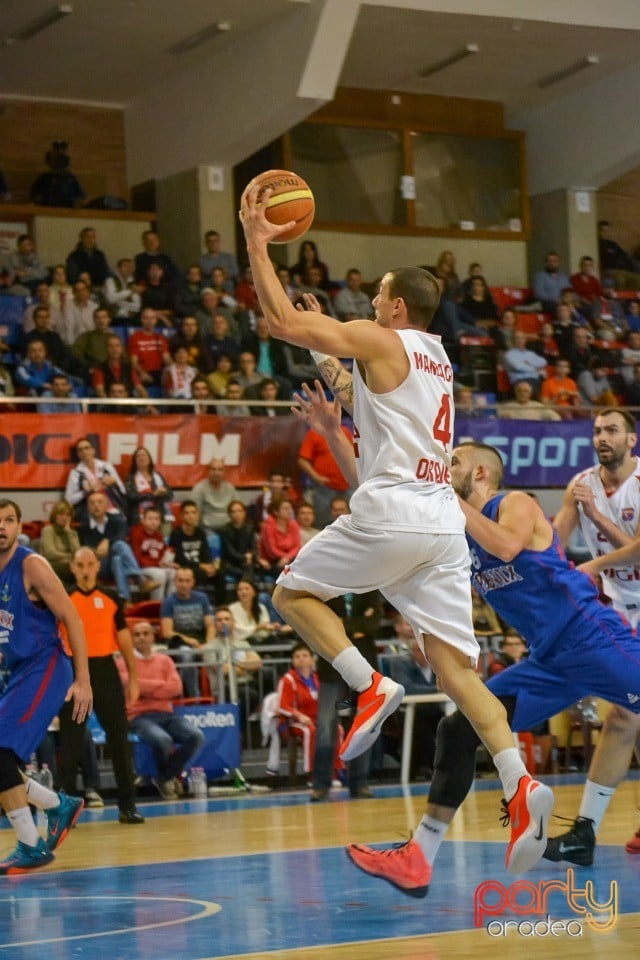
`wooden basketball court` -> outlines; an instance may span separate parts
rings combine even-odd
[[[349,800],[345,790],[334,790],[326,803],[310,804],[305,792],[140,805],[147,824],[133,827],[118,824],[114,807],[85,813],[51,867],[32,875],[0,879],[0,956],[9,960],[50,960],[88,957],[115,960],[204,960],[216,958],[287,960],[420,960],[497,957],[563,958],[636,960],[640,933],[640,858],[625,854],[624,843],[639,825],[640,782],[636,775],[621,786],[604,821],[594,868],[576,868],[571,903],[562,888],[549,893],[545,913],[568,928],[562,933],[528,932],[543,917],[499,906],[495,889],[527,908],[541,882],[554,879],[566,888],[567,866],[544,861],[524,878],[510,877],[503,868],[507,834],[499,820],[500,795],[495,781],[480,781],[458,814],[438,858],[429,895],[424,901],[407,898],[387,884],[357,871],[343,853],[348,840],[387,844],[405,840],[423,812],[425,787],[374,786],[375,800]],[[557,784],[555,814],[571,817],[577,812],[582,786],[581,776],[548,778]],[[597,932],[583,910],[585,886],[595,902],[604,903],[613,889],[618,903],[596,914],[593,924],[611,917],[609,932]],[[474,900],[479,898],[494,912],[474,926]],[[497,882],[492,899],[477,888],[489,879]],[[12,847],[13,835],[6,829],[0,836],[4,848]],[[566,825],[552,820],[552,833],[561,833]]]

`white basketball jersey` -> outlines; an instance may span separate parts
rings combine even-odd
[[[609,495],[605,492],[600,476],[600,467],[596,466],[574,478],[592,489],[597,509],[620,529],[635,539],[640,520],[640,459],[635,457],[635,471],[618,489]],[[615,608],[633,622],[637,619],[633,611],[640,611],[640,566],[609,567],[602,571],[602,589],[611,600]],[[615,549],[597,528],[594,523],[585,516],[582,506],[578,504],[580,525],[590,552],[594,557],[604,555]]]
[[[439,337],[411,329],[395,331],[401,338],[410,363],[409,373],[403,383],[389,393],[375,394],[367,387],[355,362],[353,369],[354,401],[354,447],[360,484],[350,503],[354,523],[358,526],[438,533],[464,533],[465,520],[450,481],[450,459],[454,429],[453,374],[451,365]]]

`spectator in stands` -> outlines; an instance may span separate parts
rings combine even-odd
[[[513,339],[514,345],[504,355],[503,362],[512,388],[522,381],[529,383],[535,396],[538,395],[545,376],[546,368],[545,359],[537,354],[527,346],[527,336],[523,331],[515,330]]]
[[[595,354],[590,344],[590,336],[589,332],[586,328],[578,327],[574,327],[572,334],[572,341],[565,353],[571,364],[571,376],[577,382],[581,372],[589,370]]]
[[[268,377],[264,377],[259,385],[257,399],[265,402],[267,406],[254,406],[250,407],[251,415],[261,417],[269,417],[286,416],[290,415],[290,408],[287,406],[282,406],[276,405],[278,401],[286,400],[288,398],[281,395],[280,385],[275,379]]]
[[[571,276],[571,284],[580,301],[580,309],[589,321],[594,317],[594,308],[603,293],[602,286],[596,274],[595,265],[593,257],[587,255],[580,258],[579,271]]]
[[[162,373],[162,396],[174,399],[191,399],[192,384],[199,374],[198,369],[191,364],[188,348],[180,343],[175,343],[175,337],[170,345],[172,360],[164,369]]]
[[[501,652],[493,660],[488,672],[490,677],[513,665],[528,656],[528,649],[522,636],[511,627],[507,627],[504,638],[501,645]]]
[[[607,340],[619,340],[624,338],[628,329],[628,324],[622,304],[617,300],[613,280],[606,277],[603,281],[603,295],[600,300],[594,317],[593,324],[596,337]]]
[[[202,270],[198,264],[190,264],[184,276],[178,278],[176,290],[177,294],[177,311],[180,316],[193,315],[201,305],[201,295],[203,287],[207,285],[203,280],[202,275]]]
[[[637,364],[633,369],[633,378],[631,382],[623,386],[623,393],[625,404],[631,407],[636,407],[640,408],[640,364]]]
[[[618,289],[627,289],[636,290],[640,289],[640,272],[630,255],[616,242],[611,238],[611,223],[605,219],[598,221],[600,272],[604,279],[605,275],[613,279]]]
[[[220,352],[217,356],[215,363],[215,369],[207,375],[206,379],[213,395],[217,398],[224,398],[227,393],[228,385],[234,374],[234,362],[232,357],[228,354]]]
[[[141,522],[147,509],[152,506],[159,511],[164,521],[173,523],[173,513],[170,505],[173,498],[173,491],[161,473],[157,471],[150,453],[146,447],[140,446],[134,451],[131,461],[130,470],[125,482],[127,506],[127,518],[130,525],[136,524]]]
[[[535,298],[541,303],[544,312],[554,313],[561,296],[563,290],[571,285],[570,279],[566,273],[560,270],[560,256],[554,251],[549,251],[545,256],[544,269],[536,273],[533,282],[533,290]]]
[[[68,476],[64,498],[74,506],[77,523],[83,523],[88,519],[87,499],[90,494],[96,492],[104,492],[109,501],[109,512],[124,516],[126,511],[126,493],[125,488],[116,470],[109,462],[97,458],[96,449],[92,440],[85,436],[80,438],[73,444],[72,453],[77,463]]]
[[[206,532],[200,524],[200,514],[196,503],[192,500],[184,500],[181,506],[181,522],[171,533],[169,539],[169,547],[174,553],[174,562],[179,567],[187,567],[193,571],[197,585],[214,592],[221,563],[213,559]]]
[[[215,267],[223,267],[229,279],[236,283],[239,276],[239,270],[236,258],[233,254],[221,250],[221,237],[218,231],[214,230],[209,230],[204,234],[205,253],[201,255],[199,262],[203,276],[207,280],[212,277],[212,272]]]
[[[169,342],[165,335],[156,331],[157,317],[156,311],[151,308],[146,308],[141,311],[140,317],[141,329],[132,333],[127,340],[127,350],[133,369],[137,374],[143,384],[157,387],[161,386],[163,367],[171,363],[171,358]]]
[[[498,325],[491,332],[496,344],[497,356],[498,362],[502,363],[504,358],[504,353],[513,347],[514,343],[514,335],[516,327],[516,312],[510,308],[506,308],[503,312]]]
[[[17,239],[15,251],[9,254],[8,260],[10,269],[13,273],[13,286],[8,292],[19,295],[30,295],[34,293],[39,283],[48,280],[49,272],[47,268],[37,256],[35,245],[29,234],[20,234]]]
[[[303,501],[298,506],[296,510],[296,518],[300,531],[301,544],[303,546],[316,535],[321,531],[315,526],[315,513],[312,505]]]
[[[317,305],[316,309],[320,312],[331,317],[335,317],[334,308],[329,293],[321,287],[322,277],[322,270],[317,266],[309,266],[305,274],[305,280],[301,282],[299,288],[301,294],[307,293],[313,295],[316,301]]]
[[[631,331],[628,335],[627,342],[621,351],[620,364],[620,372],[625,385],[629,385],[633,383],[635,379],[635,368],[640,362],[640,331]]]
[[[251,266],[247,266],[243,269],[241,277],[236,287],[235,294],[239,308],[248,311],[255,313],[260,312],[260,307],[255,287],[252,276]]]
[[[543,382],[541,390],[541,401],[550,406],[572,407],[580,404],[580,397],[577,383],[570,376],[570,363],[568,359],[560,357],[556,360],[554,371]]]
[[[214,398],[206,378],[199,373],[193,380],[191,384],[191,398],[196,401],[191,408],[191,412],[195,414],[211,414],[216,412],[216,407],[205,402]]]
[[[96,229],[87,226],[80,231],[79,240],[75,248],[68,256],[66,262],[66,270],[68,282],[75,285],[81,273],[85,272],[89,273],[93,286],[101,289],[111,272],[104,252],[98,248]]]
[[[298,524],[294,517],[294,511],[292,503],[285,499],[273,499],[269,507],[269,515],[261,527],[258,552],[258,562],[263,571],[275,579],[286,566],[296,557],[302,546]]]
[[[118,336],[110,332],[111,317],[109,310],[103,307],[98,307],[93,314],[93,329],[80,334],[72,345],[71,349],[74,356],[88,372],[90,380],[94,369],[107,363],[109,358],[108,345],[112,336]]]
[[[338,319],[342,321],[370,318],[374,315],[371,299],[362,288],[362,276],[360,270],[354,267],[348,270],[346,276],[346,285],[339,290],[334,299],[334,311]]]
[[[91,383],[97,397],[106,397],[112,383],[117,382],[126,384],[127,396],[131,397],[135,396],[146,398],[148,394],[141,381],[140,377],[126,357],[123,343],[117,334],[110,333],[107,342],[107,360],[93,369]]]
[[[230,405],[220,405],[217,411],[220,415],[235,417],[247,417],[251,415],[250,407],[246,404],[239,404]],[[239,401],[244,399],[244,391],[241,385],[238,381],[237,374],[229,381],[225,400]]]
[[[33,315],[33,328],[22,338],[18,349],[21,355],[25,357],[29,343],[33,340],[41,340],[45,343],[47,359],[61,369],[70,369],[74,366],[72,358],[60,335],[52,329],[51,313],[49,307],[43,306],[36,306]]]
[[[542,403],[533,399],[533,388],[527,379],[516,382],[514,389],[514,399],[498,404],[498,417],[508,419],[547,421],[558,421],[562,419],[559,414]]]
[[[164,280],[168,284],[174,284],[178,279],[179,271],[175,263],[169,255],[161,251],[161,240],[159,235],[156,231],[148,229],[143,232],[141,238],[144,250],[135,256],[134,278],[137,284],[147,283],[149,276],[149,267],[153,264],[157,264],[162,268]]]
[[[282,395],[288,397],[291,393],[291,382],[286,378],[287,365],[282,342],[271,337],[268,323],[265,317],[261,315],[257,317],[255,333],[248,335],[241,341],[240,352],[252,352],[256,360],[256,368],[258,373],[278,381]]]
[[[45,160],[48,170],[38,175],[31,187],[30,192],[31,199],[34,203],[42,206],[53,207],[72,208],[80,206],[86,195],[78,180],[70,169],[70,158],[68,154],[68,144],[64,141],[54,141],[45,154]]]
[[[574,331],[581,326],[575,318],[569,305],[560,303],[556,306],[555,313],[555,321],[553,327],[553,334],[556,342],[561,353],[566,353],[570,348],[574,340]],[[589,329],[584,328],[589,334]]]
[[[249,349],[241,352],[238,358],[238,362],[239,372],[236,377],[243,388],[245,397],[255,399],[258,394],[258,389],[263,377],[258,371],[256,357]]]
[[[313,504],[317,525],[321,529],[331,522],[330,505],[333,498],[338,494],[345,495],[349,500],[351,493],[348,482],[342,474],[325,438],[310,428],[304,437],[298,452],[298,467],[310,478]],[[353,438],[351,431],[343,424],[341,430],[352,444]]]
[[[227,318],[222,314],[217,313],[212,320],[212,332],[207,341],[208,350],[211,358],[214,364],[222,353],[232,358],[234,367],[237,363],[239,350],[239,341],[231,336]]]
[[[317,368],[311,357],[310,351],[306,348],[284,343],[283,345],[286,364],[286,378],[291,383],[294,390],[299,390],[304,382],[312,382],[317,376]]]
[[[265,604],[260,602],[257,588],[253,580],[241,576],[236,583],[236,592],[238,600],[228,605],[233,618],[235,635],[237,639],[248,642],[252,646],[268,641],[283,625],[270,620],[269,612]],[[291,633],[291,629],[287,628],[286,632]]]
[[[181,318],[179,329],[171,339],[171,346],[174,351],[179,346],[185,346],[188,351],[190,364],[203,374],[210,372],[214,368],[206,341],[200,334],[197,320],[191,316]]]
[[[46,345],[43,339],[33,338],[28,342],[26,359],[16,367],[14,376],[17,385],[26,389],[30,396],[41,396],[45,390],[50,390],[53,376],[64,372],[47,360]]]
[[[136,662],[130,633],[126,623],[122,602],[108,590],[97,586],[99,562],[92,550],[81,547],[75,554],[71,568],[77,584],[69,595],[85,626],[90,678],[94,701],[94,711],[105,732],[117,786],[120,824],[143,824],[144,818],[136,811],[134,775],[128,741],[128,726],[126,718],[125,697],[132,704],[138,699],[139,693]],[[73,718],[72,704],[67,702],[60,711],[60,779],[65,791],[74,793],[78,765],[83,751],[85,724],[77,724]],[[113,655],[120,650],[129,671],[128,689],[123,692]]]
[[[492,638],[502,636],[502,628],[496,614],[486,601],[473,587],[471,592],[472,604],[472,619],[475,637]]]
[[[53,398],[57,400],[74,398],[78,396],[73,384],[69,378],[65,373],[61,372],[53,375],[50,388],[43,391],[42,398]],[[44,402],[37,405],[38,412],[44,414],[60,413],[67,414],[74,414],[83,412],[81,403],[69,403],[61,404],[54,402]]]
[[[535,340],[529,343],[530,348],[544,358],[548,366],[554,364],[561,353],[554,335],[554,328],[552,322],[546,321],[542,324],[539,337]]]
[[[157,411],[150,407],[142,409],[136,404],[131,404],[124,402],[103,404],[98,408],[98,412],[106,413],[112,415],[119,414],[127,416],[137,415],[143,413],[156,413]],[[129,390],[127,384],[123,381],[114,379],[109,384],[107,391],[107,399],[114,401],[126,401],[133,398]]]
[[[461,283],[461,291],[463,298],[470,295],[471,291],[472,282],[475,277],[484,277],[483,269],[481,264],[477,262],[474,262],[469,265],[467,278]]]
[[[229,329],[228,333],[234,340],[239,341],[240,337],[239,327],[235,317],[235,311],[223,304],[221,295],[210,286],[205,286],[201,292],[200,304],[195,314],[200,334],[205,341],[213,335],[214,325],[214,318],[220,314],[227,318]]]
[[[629,330],[637,331],[640,330],[640,302],[634,300],[629,303],[627,315],[627,323]]]
[[[587,406],[614,407],[620,405],[607,375],[607,369],[601,357],[596,353],[591,360],[589,369],[583,371],[576,377],[582,403]]]
[[[314,267],[318,268],[320,272],[319,281],[317,285],[322,291],[329,291],[330,287],[329,270],[326,264],[320,260],[317,246],[313,241],[306,239],[301,242],[298,253],[298,258],[296,262],[290,269],[291,274],[298,285],[305,285],[309,284],[309,278],[308,274],[309,268]]]
[[[234,486],[225,479],[226,468],[224,459],[215,457],[209,463],[206,478],[200,481],[192,488],[191,496],[197,507],[200,517],[200,521],[208,536],[217,532],[227,520],[227,508],[232,499],[237,499],[237,492]]]
[[[51,288],[44,280],[37,285],[35,293],[35,299],[31,297],[31,301],[24,311],[22,323],[22,332],[26,333],[34,329],[35,323],[34,316],[37,309],[43,308],[49,311],[51,318],[51,327],[57,329],[61,327],[61,313],[51,307]]]
[[[74,577],[70,567],[76,552],[81,548],[78,533],[72,526],[74,511],[72,506],[67,500],[61,500],[53,505],[49,515],[49,522],[42,528],[38,552],[48,561],[59,578],[66,584],[73,583]]]
[[[233,619],[229,607],[222,605],[217,608],[214,618],[215,635],[214,640],[203,649],[202,656],[208,668],[208,674],[212,695],[219,696],[223,693],[218,688],[219,675],[217,665],[220,660],[223,683],[233,672],[240,708],[241,728],[245,725],[247,709],[252,710],[258,705],[258,693],[254,686],[255,677],[263,665],[259,654],[252,650],[247,640],[242,640],[237,636]]]
[[[195,664],[202,662],[197,652],[200,647],[214,642],[215,632],[213,610],[206,594],[195,589],[195,577],[191,568],[178,568],[175,573],[175,592],[164,599],[161,608],[160,634],[175,662],[186,666],[181,675],[186,697],[199,697],[199,684]]]
[[[92,549],[100,562],[100,579],[115,579],[118,596],[127,601],[131,601],[131,591],[129,577],[138,578],[140,591],[144,593],[150,593],[159,587],[160,583],[148,577],[138,563],[127,539],[127,526],[122,516],[108,512],[109,502],[105,494],[101,492],[92,492],[88,498],[88,520],[79,528],[79,538],[82,545]]]
[[[476,275],[471,281],[470,293],[465,296],[462,302],[462,306],[478,325],[494,326],[498,319],[498,310],[484,278]]]
[[[173,660],[164,653],[154,652],[154,632],[150,623],[143,621],[135,624],[132,631],[140,693],[139,699],[135,703],[127,702],[127,715],[131,731],[152,748],[158,769],[158,777],[153,781],[163,799],[174,800],[181,796],[184,792],[180,778],[183,770],[187,769],[204,745],[205,737],[201,730],[174,713],[173,699],[182,696],[183,685]],[[119,657],[117,664],[123,686],[127,688],[129,677],[125,662]]]
[[[53,267],[52,276],[52,282],[50,288],[50,299],[49,304],[51,308],[59,313],[63,313],[66,305],[71,299],[73,295],[73,291],[67,280],[66,268],[64,264],[59,264]]]
[[[225,582],[225,587],[237,583],[239,579],[253,576],[256,559],[256,536],[253,524],[248,521],[247,508],[242,501],[235,499],[228,504],[227,513],[230,520],[219,529],[221,564],[221,569]]]
[[[257,498],[250,504],[248,512],[249,519],[258,533],[264,521],[268,518],[270,505],[274,500],[287,499],[295,503],[296,497],[289,479],[284,472],[281,467],[274,467],[269,472],[267,484]]]
[[[279,265],[276,272],[279,280],[287,296],[292,302],[296,302],[300,295],[300,289],[298,285],[293,283],[291,272],[287,266]]]
[[[141,308],[151,307],[155,310],[159,322],[170,329],[174,326],[173,320],[176,314],[177,304],[176,289],[173,282],[166,277],[163,268],[159,263],[154,262],[149,265],[145,279],[142,283]]]
[[[150,590],[150,600],[162,600],[164,596],[173,592],[176,567],[160,530],[163,518],[161,511],[156,506],[148,506],[144,510],[141,520],[133,525],[129,534],[129,542],[139,567],[144,571],[147,578],[157,583],[157,587]]]
[[[220,305],[224,308],[234,311],[238,311],[238,303],[234,295],[234,284],[229,278],[223,267],[215,267],[212,272],[210,286],[220,297]]]
[[[460,303],[462,299],[462,289],[460,280],[456,270],[456,261],[453,252],[449,250],[441,251],[433,272],[435,276],[443,281],[443,288],[442,295],[446,300],[450,300],[456,304]]]
[[[73,298],[65,306],[59,322],[59,332],[64,342],[68,345],[73,344],[81,334],[94,328],[93,319],[97,304],[91,297],[91,290],[85,282],[79,280],[74,283],[73,290]]]
[[[116,270],[105,281],[103,292],[105,301],[113,312],[115,319],[125,324],[132,322],[137,319],[140,312],[141,304],[140,289],[134,278],[134,266],[132,258],[120,258],[117,263]]]
[[[487,415],[487,410],[482,408],[477,401],[475,391],[470,387],[462,385],[455,390],[455,409],[457,417],[474,418],[483,417]]]

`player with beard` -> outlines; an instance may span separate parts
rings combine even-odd
[[[594,560],[579,568],[596,576],[600,573],[603,593],[610,598],[613,606],[636,630],[640,619],[640,546],[637,538],[640,518],[640,459],[632,453],[638,439],[635,418],[625,410],[610,408],[600,412],[594,420],[593,441],[599,464],[575,476],[566,489],[562,505],[554,523],[562,544],[566,544],[575,528],[579,525]],[[555,861],[562,860],[588,867],[593,861],[597,833],[617,785],[626,773],[640,729],[640,717],[615,703],[605,718],[604,727],[591,762],[578,815],[570,831],[549,840],[544,857]],[[626,845],[627,852],[640,854],[640,829]]]
[[[8,670],[9,680],[0,697],[0,802],[17,836],[17,848],[0,862],[0,875],[20,874],[45,865],[54,859],[53,851],[60,845],[79,816],[83,806],[82,799],[56,793],[21,773],[25,763],[44,739],[49,725],[65,701],[73,700],[73,719],[80,724],[92,710],[92,696],[89,678],[85,636],[82,624],[60,581],[46,560],[18,543],[21,526],[21,511],[15,501],[0,499],[0,637],[3,665]],[[44,810],[47,821],[47,840],[40,837],[28,804]],[[73,665],[64,650],[58,627],[58,621],[65,625],[73,655]]]

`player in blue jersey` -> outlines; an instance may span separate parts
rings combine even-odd
[[[0,698],[0,802],[17,836],[17,849],[0,861],[0,875],[19,874],[47,864],[54,859],[54,851],[65,838],[82,811],[83,801],[49,789],[23,774],[24,764],[42,741],[49,725],[65,701],[73,699],[75,720],[82,722],[91,710],[92,702],[84,631],[80,620],[60,581],[46,560],[18,543],[21,526],[21,511],[17,504],[7,499],[0,499],[0,648],[3,664],[9,671],[9,681]],[[47,840],[40,837],[28,804],[44,810],[47,820]],[[58,620],[66,626],[73,657],[73,666],[63,647],[58,628]]]

